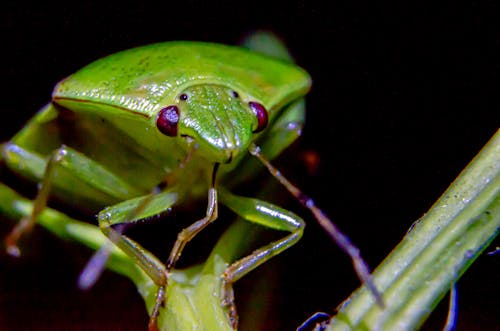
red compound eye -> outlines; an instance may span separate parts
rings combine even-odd
[[[177,106],[171,105],[160,110],[156,122],[157,127],[159,131],[168,136],[173,136],[171,137],[177,136],[179,117],[179,110]]]
[[[257,118],[257,128],[252,132],[256,133],[261,131],[267,126],[268,120],[268,113],[264,106],[259,103],[255,102],[249,102],[249,105],[252,110],[255,114]]]

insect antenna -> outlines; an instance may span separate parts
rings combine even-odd
[[[350,257],[357,275],[361,282],[366,285],[374,297],[377,303],[381,308],[385,307],[381,294],[377,289],[373,281],[368,265],[361,256],[359,250],[350,240],[329,218],[323,211],[316,206],[313,200],[306,195],[298,188],[294,185],[276,168],[261,154],[260,148],[252,143],[249,148],[250,154],[256,157],[281,184],[305,207],[311,211],[320,225],[329,235],[338,246],[341,249]]]

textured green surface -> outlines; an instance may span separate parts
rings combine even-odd
[[[414,330],[420,326],[451,287],[498,234],[500,230],[500,130],[495,135],[465,169],[436,203],[422,218],[417,221],[402,241],[373,273],[374,281],[382,292],[386,305],[385,310],[376,305],[370,293],[364,288],[360,288],[347,299],[338,314],[334,317],[328,330]]]
[[[150,118],[161,108],[173,102],[184,88],[196,84],[207,83],[224,85],[245,93],[263,104],[270,109],[275,109],[304,94],[310,87],[310,78],[306,72],[295,66],[237,47],[206,43],[186,42],[166,42],[141,47],[117,53],[96,61],[80,70],[60,83],[54,90],[54,98],[74,99],[108,105],[129,110]]]

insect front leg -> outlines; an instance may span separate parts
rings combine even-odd
[[[209,189],[208,196],[208,201],[206,215],[205,217],[197,221],[188,227],[184,229],[179,233],[176,241],[171,252],[167,262],[167,270],[171,270],[175,265],[181,254],[186,244],[192,239],[208,225],[216,219],[218,215],[217,200],[217,190],[213,187]]]
[[[27,217],[23,217],[16,225],[5,239],[7,252],[11,255],[16,257],[20,257],[20,250],[17,243],[22,234],[32,229],[36,221],[38,216],[46,206],[54,173],[55,164],[60,163],[66,154],[66,150],[65,146],[63,146],[51,154],[47,163],[46,164],[42,180],[38,188],[38,192],[34,201],[33,208],[29,216]]]
[[[179,200],[179,196],[176,192],[175,186],[168,190],[154,195],[149,195],[125,201],[115,205],[108,207],[99,213],[98,217],[99,225],[103,233],[117,246],[126,254],[149,276],[158,287],[154,306],[150,315],[149,330],[157,330],[157,319],[159,314],[159,310],[165,301],[165,296],[168,277],[168,270],[164,264],[150,252],[135,241],[123,234],[121,229],[124,225],[132,223],[142,219],[146,219],[158,215],[167,211]]]
[[[53,151],[46,157],[13,143],[7,143],[2,146],[2,156],[5,163],[11,170],[40,183],[32,211],[29,217],[23,218],[6,238],[7,249],[10,254],[16,256],[20,256],[20,251],[17,246],[17,242],[23,233],[29,230],[36,222],[37,217],[46,206],[50,194],[55,191],[63,196],[84,199],[97,196],[103,201],[116,201],[130,195],[137,194],[135,189],[126,184],[126,182],[106,169],[98,163],[69,147],[63,145]]]
[[[221,190],[221,201],[233,211],[246,220],[272,229],[289,232],[288,235],[256,250],[249,255],[235,262],[228,267],[223,275],[223,292],[222,296],[223,300],[222,305],[229,307],[229,317],[231,323],[236,330],[238,322],[238,318],[234,301],[233,283],[235,282],[254,269],[293,245],[300,239],[303,233],[305,225],[304,221],[298,216],[291,212],[272,204],[257,199],[238,196],[232,194],[225,190]]]

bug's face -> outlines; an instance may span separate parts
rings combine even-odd
[[[255,134],[264,129],[268,121],[267,110],[260,103],[250,100],[228,87],[210,84],[202,84],[187,88],[178,95],[176,102],[161,109],[156,119],[157,128],[166,136],[192,138],[198,145],[198,152],[212,162],[228,163],[241,152],[246,151]]]

